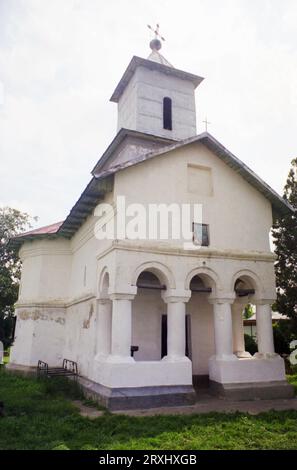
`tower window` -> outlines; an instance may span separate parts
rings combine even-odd
[[[163,102],[163,128],[168,130],[172,130],[172,102],[171,98],[167,97],[164,97]]]

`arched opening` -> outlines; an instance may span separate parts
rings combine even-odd
[[[106,298],[108,297],[109,281],[109,274],[106,270],[103,275],[101,280],[101,284],[99,287],[99,294],[101,298]]]
[[[186,319],[187,335],[189,347],[188,356],[192,360],[193,378],[193,384],[197,386],[208,385],[209,365],[209,358],[215,354],[214,328],[213,311],[213,306],[209,302],[209,295],[215,291],[215,282],[206,274],[202,273],[194,275],[190,281],[189,286],[191,293],[191,297],[186,308]]]
[[[132,302],[132,338],[133,356],[136,361],[158,361],[167,353],[166,349],[167,345],[166,324],[166,305],[161,296],[161,291],[166,290],[166,286],[162,280],[162,276],[151,270],[145,270],[140,273],[137,279],[137,294]]]
[[[172,102],[171,98],[167,97],[164,97],[163,100],[163,128],[167,130],[172,130]]]
[[[234,283],[235,299],[232,308],[232,319],[233,341],[233,353],[239,358],[247,358],[254,354],[257,350],[256,325],[256,311],[253,302],[257,288],[255,280],[251,277],[245,274],[239,276]]]

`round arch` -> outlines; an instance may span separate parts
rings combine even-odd
[[[132,285],[136,285],[139,275],[144,271],[148,271],[155,275],[159,279],[160,283],[165,285],[168,288],[175,289],[175,280],[173,274],[169,268],[165,265],[159,262],[146,262],[139,265],[135,271],[134,271],[132,279]]]
[[[214,272],[211,268],[203,267],[199,267],[191,270],[186,277],[185,284],[185,289],[188,290],[190,289],[191,280],[196,276],[199,276],[207,286],[212,288],[212,294],[215,295],[221,289],[221,285],[219,277],[216,272]]]
[[[247,269],[243,270],[239,270],[233,275],[230,288],[232,292],[233,291],[235,287],[235,283],[240,280],[245,284],[247,288],[250,288],[255,290],[255,296],[260,296],[263,292],[263,286],[261,281],[258,275],[252,271]]]
[[[99,277],[98,288],[98,293],[97,291],[98,296],[103,297],[107,297],[108,295],[108,291],[110,283],[110,278],[108,270],[109,269],[105,266],[102,270]]]

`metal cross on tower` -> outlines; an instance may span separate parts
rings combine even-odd
[[[156,24],[156,29],[153,29],[152,26],[148,25],[147,26],[155,35],[155,39],[161,38],[160,39],[163,41],[165,41],[165,38],[164,37],[160,35],[159,30],[159,24]]]

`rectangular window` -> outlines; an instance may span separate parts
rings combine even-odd
[[[204,246],[209,246],[209,224],[193,223],[193,243],[197,245]]]

